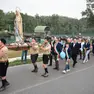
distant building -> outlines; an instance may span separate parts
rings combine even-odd
[[[34,35],[37,37],[43,38],[47,36],[50,36],[51,32],[50,31],[50,27],[46,26],[36,26],[35,30],[34,31]]]

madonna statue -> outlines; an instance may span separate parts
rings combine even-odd
[[[21,43],[23,40],[23,31],[22,27],[23,29],[22,24],[22,18],[19,10],[16,10],[16,16],[14,22],[14,26],[15,34],[16,42]]]

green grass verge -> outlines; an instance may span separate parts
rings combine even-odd
[[[9,66],[14,66],[26,64],[31,64],[31,60],[29,59],[28,58],[27,63],[22,63],[21,60],[17,60],[13,62],[9,62]],[[42,60],[42,58],[41,57],[37,59],[37,62],[41,62]]]

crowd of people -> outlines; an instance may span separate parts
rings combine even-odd
[[[34,38],[31,43],[32,45],[31,49],[30,47],[31,62],[32,62],[34,66],[34,69],[31,71],[36,73],[37,71],[38,73],[38,69],[37,62],[36,63],[39,53],[39,49],[42,50],[43,56],[43,60],[42,58],[43,63],[43,67],[45,71],[45,73],[41,76],[46,77],[48,77],[48,68],[46,67],[51,66],[52,66],[53,60],[55,61],[55,67],[52,69],[59,70],[59,62],[61,58],[62,60],[62,57],[60,55],[61,52],[64,52],[65,54],[65,59],[63,58],[64,59],[66,64],[65,69],[61,72],[66,73],[70,71],[70,62],[71,58],[73,60],[73,64],[72,66],[74,69],[77,62],[77,58],[79,54],[79,60],[83,60],[82,61],[83,64],[87,62],[88,62],[89,58],[90,60],[90,55],[91,49],[94,56],[94,39],[91,40],[90,38],[84,38],[80,37],[72,38],[62,38],[60,37],[58,38],[54,36],[51,37],[46,37],[44,41],[41,45],[38,45],[38,44]],[[26,62],[26,59],[25,60]]]
[[[53,59],[55,63],[55,67],[52,69],[59,71],[59,65],[60,59],[62,59],[61,53],[63,52],[65,53],[65,57],[63,59],[65,62],[65,67],[63,71],[61,72],[65,74],[66,73],[70,71],[70,62],[72,58],[73,63],[72,67],[74,68],[76,67],[77,59],[77,58],[79,54],[79,59],[82,60],[83,65],[84,64],[90,59],[90,55],[91,49],[94,56],[94,40],[92,39],[93,40],[86,38],[79,37],[77,38],[62,38],[60,37],[58,38],[54,36],[50,37],[47,37],[45,38],[43,43],[41,44],[40,44],[34,39],[32,39],[30,50],[30,58],[32,63],[34,67],[34,70],[33,68],[32,72],[37,73],[38,71],[37,59],[39,55],[39,53],[40,49],[43,54],[42,58],[43,64],[44,73],[40,76],[47,77],[49,76],[49,73],[48,66],[52,66],[53,64]],[[6,75],[9,62],[8,61],[8,49],[5,44],[6,44],[6,40],[5,39],[1,39],[0,42],[0,75],[2,83],[2,86],[0,87],[0,91],[5,90],[5,89],[9,84],[9,83],[6,79]],[[26,61],[26,56],[25,58],[25,63]],[[27,56],[27,52],[25,52],[26,54]],[[20,59],[23,60],[23,59],[24,58]]]

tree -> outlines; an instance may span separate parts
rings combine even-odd
[[[82,12],[82,16],[87,18],[87,26],[88,28],[91,27],[89,28],[94,27],[94,15],[93,11],[94,7],[94,0],[87,0],[87,9],[86,10]]]
[[[4,15],[5,17],[3,10],[0,10],[0,31],[3,30],[4,30],[5,21],[4,20]]]
[[[8,30],[9,31],[14,31],[14,24],[15,14],[13,12],[10,12],[6,13],[4,18],[5,20],[5,25],[4,29]]]
[[[78,33],[77,32],[85,31],[86,25],[86,19],[82,19],[78,20],[79,19],[70,18],[62,16],[56,15],[58,14],[54,14],[51,16],[40,16],[37,14],[34,16],[29,16],[31,15],[21,13],[23,24],[23,31],[27,33],[33,33],[36,26],[38,25],[49,26],[50,28],[51,33],[54,34],[72,34],[72,32]],[[14,31],[14,25],[15,13],[13,12],[4,13],[3,10],[0,10],[0,30],[5,30]],[[90,19],[88,19],[92,21],[93,18],[93,14],[89,16],[92,16],[92,18]],[[89,24],[91,24],[90,22]]]

